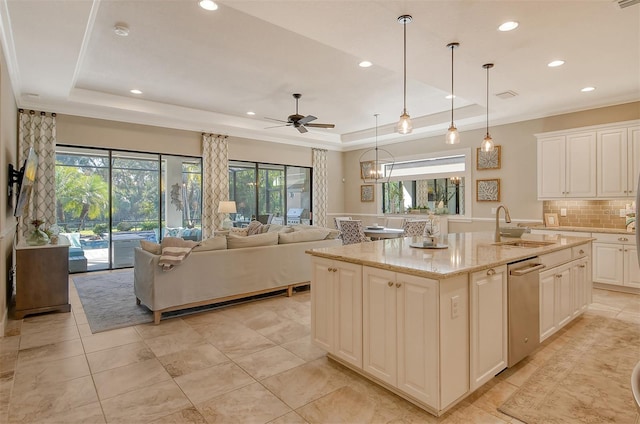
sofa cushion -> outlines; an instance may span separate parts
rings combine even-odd
[[[320,230],[327,231],[326,239],[336,239],[340,235],[340,231],[336,229],[331,228],[312,225],[296,224],[291,225],[294,231],[299,231]]]
[[[302,231],[296,231],[289,233],[277,233],[279,237],[279,244],[284,244],[304,242],[313,241],[324,240],[330,232],[324,229],[309,229]]]
[[[199,244],[199,242],[185,240],[181,238],[177,237],[164,237],[161,243],[161,248],[164,249],[168,247],[180,247],[193,248]]]
[[[231,234],[241,236],[246,236],[248,235],[248,231],[246,227],[245,228],[231,227],[230,230],[229,234]]]
[[[272,224],[274,223],[270,224],[269,225],[267,232],[271,233],[272,232],[277,232],[275,233],[282,232],[286,233],[294,231],[292,230],[294,229],[288,226],[277,224]]]
[[[227,234],[227,248],[232,249],[263,246],[274,245],[278,245],[278,233],[267,233],[259,234],[248,236],[238,236],[233,233]]]
[[[256,220],[254,220],[250,222],[246,228],[247,228],[247,235],[251,235],[260,234],[263,232],[262,229],[263,224]]]
[[[217,236],[210,238],[201,241],[199,246],[194,247],[193,252],[201,251],[223,250],[227,249],[227,240],[226,236],[222,235],[221,236]]]
[[[140,247],[144,250],[148,252],[156,255],[160,255],[162,249],[160,244],[152,242],[145,240],[140,240]]]

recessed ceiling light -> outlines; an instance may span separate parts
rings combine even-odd
[[[129,91],[133,94],[142,94],[142,91],[137,89],[132,89]]]
[[[502,32],[510,31],[516,29],[519,25],[519,23],[515,21],[508,21],[506,22],[505,22],[498,27],[499,31],[504,31]]]
[[[360,67],[367,68],[372,66],[372,62],[366,60],[359,63],[359,65]]]
[[[444,98],[451,100],[449,99],[456,98],[456,96],[451,94],[448,95]]]
[[[204,9],[206,10],[213,11],[218,9],[218,6],[214,1],[210,0],[200,0],[199,2],[199,6]]]
[[[590,92],[595,90],[595,87],[589,86],[585,87],[580,90],[583,92]]]
[[[246,112],[246,114],[251,116],[255,115],[255,112],[251,111],[247,111],[249,112]]]
[[[119,23],[114,26],[114,33],[119,36],[125,37],[129,35],[129,29],[127,25],[123,23]]]
[[[551,62],[546,66],[551,67],[557,67],[561,66],[566,63],[565,62],[564,60],[555,60]]]

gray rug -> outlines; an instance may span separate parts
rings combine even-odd
[[[92,333],[140,324],[153,322],[153,313],[143,305],[136,305],[136,300],[133,288],[133,269],[116,272],[73,276],[72,277],[85,312]]]

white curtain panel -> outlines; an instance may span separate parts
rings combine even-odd
[[[23,215],[19,225],[18,238],[23,239],[32,227],[30,222],[36,219],[44,222],[47,227],[56,223],[55,171],[56,121],[56,114],[48,115],[44,112],[38,112],[32,111],[26,112],[21,109],[19,113],[18,134],[18,152],[19,168],[23,164],[27,157],[30,148],[33,148],[38,157],[38,164],[36,178],[27,209]]]
[[[203,232],[203,239],[213,236],[216,229],[221,228],[225,215],[217,212],[219,202],[229,200],[228,148],[227,136],[208,134],[202,134],[203,161],[203,189],[204,193],[203,204],[202,228]]]
[[[325,227],[327,226],[327,211],[328,195],[327,188],[328,184],[327,167],[327,150],[312,148],[313,180],[313,221],[314,225]]]

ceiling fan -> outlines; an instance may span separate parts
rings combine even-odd
[[[310,123],[318,118],[312,115],[303,116],[298,113],[298,101],[302,95],[298,93],[294,93],[293,96],[295,98],[296,106],[296,110],[295,114],[288,116],[287,121],[271,118],[265,118],[270,120],[284,123],[285,124],[267,128],[273,128],[285,126],[292,126],[297,129],[300,133],[304,133],[308,132],[306,127],[321,128],[335,128],[335,124]]]

